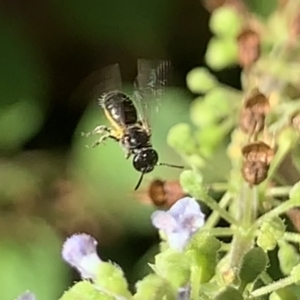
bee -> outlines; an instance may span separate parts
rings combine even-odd
[[[154,61],[143,59],[138,59],[137,64],[137,76],[134,82],[134,92],[131,97],[122,91],[122,84],[120,68],[118,64],[114,64],[106,67],[100,73],[100,82],[97,88],[101,93],[98,102],[111,126],[98,125],[94,130],[85,134],[85,136],[96,135],[100,135],[99,139],[90,147],[96,147],[109,138],[119,143],[125,154],[126,159],[132,157],[132,161],[134,169],[142,174],[140,177],[135,188],[136,191],[142,182],[144,174],[151,172],[157,166],[166,166],[176,168],[183,168],[183,166],[168,164],[159,162],[159,157],[157,152],[153,147],[151,141],[152,132],[149,122],[149,115],[150,105],[154,102],[157,109],[160,97],[166,84],[171,67],[170,61],[158,60],[160,61]]]

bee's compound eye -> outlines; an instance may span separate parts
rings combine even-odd
[[[144,149],[142,150],[134,156],[133,161],[133,165],[136,170],[140,172],[146,173],[151,172],[154,168],[158,161],[158,155],[156,151],[152,149]]]

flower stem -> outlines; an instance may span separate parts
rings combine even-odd
[[[269,285],[259,288],[254,291],[250,294],[251,296],[250,300],[251,299],[265,295],[269,294],[277,290],[288,286],[294,283],[295,279],[293,276],[289,276],[285,278],[284,278],[269,284]]]
[[[215,236],[230,236],[234,234],[234,230],[231,228],[222,227],[218,227],[205,230],[207,229],[203,229],[200,231],[207,232],[212,235]]]
[[[200,284],[201,274],[201,269],[197,266],[195,265],[191,267],[191,298],[192,300],[196,300],[199,299]]]
[[[299,233],[285,232],[283,236],[283,238],[287,241],[296,243],[300,243],[300,235]]]
[[[208,187],[209,189],[214,191],[217,192],[223,192],[227,190],[228,186],[228,184],[227,183],[219,182],[214,182],[216,183],[212,183],[208,185]]]
[[[282,186],[278,187],[275,187],[271,188],[266,192],[267,196],[277,197],[284,196],[288,195],[292,187],[293,186]]]
[[[218,211],[214,210],[209,217],[205,223],[205,224],[202,229],[206,229],[214,227],[217,223],[219,221],[220,215]],[[231,196],[229,192],[226,192],[223,196],[219,202],[219,204],[220,208],[225,209],[229,204],[231,200]]]
[[[257,198],[257,189],[255,188],[251,189],[247,184],[244,184],[241,190],[241,193],[237,200],[237,215],[236,217],[240,223],[239,230],[237,230],[233,238],[232,245],[231,249],[229,253],[229,266],[234,273],[239,269],[242,259],[246,252],[250,249],[254,242],[255,232],[251,228],[256,216]]]
[[[238,225],[237,222],[226,210],[219,206],[219,204],[211,197],[205,193],[201,193],[201,196],[198,198],[203,202],[212,210],[218,212],[219,215],[230,224]]]
[[[265,285],[269,284],[273,282],[273,280],[270,276],[265,270],[260,276],[261,281],[262,280]]]
[[[297,204],[293,199],[290,199],[280,205],[276,207],[272,210],[263,215],[259,218],[256,220],[255,225],[258,226],[267,220],[280,215],[280,214],[284,213],[292,208],[298,206],[298,202]]]

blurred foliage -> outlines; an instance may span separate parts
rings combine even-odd
[[[23,146],[33,135],[37,133],[44,121],[45,105],[42,100],[44,99],[48,85],[44,67],[37,51],[23,35],[19,28],[20,24],[16,24],[1,14],[0,19],[1,62],[0,75],[0,151],[5,149],[12,150],[17,149]]]

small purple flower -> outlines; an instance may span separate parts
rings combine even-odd
[[[190,286],[186,286],[188,287],[183,287],[179,288],[177,292],[177,296],[176,300],[189,300],[190,298],[191,289]]]
[[[81,275],[82,278],[87,279],[94,279],[101,260],[96,252],[97,242],[92,236],[82,233],[84,234],[75,234],[68,238],[65,242],[62,249],[62,255],[63,259],[73,267],[77,269]]]
[[[36,300],[36,299],[35,295],[31,292],[30,291],[26,291],[26,292],[19,296],[16,300]]]
[[[189,241],[193,234],[200,228],[204,225],[204,220],[205,216],[202,212],[198,203],[194,198],[188,197],[184,197],[176,202],[168,211],[159,210],[153,213],[151,217],[152,223],[155,227],[159,229],[166,235],[168,243],[171,248],[176,249],[180,251],[184,248]]]

